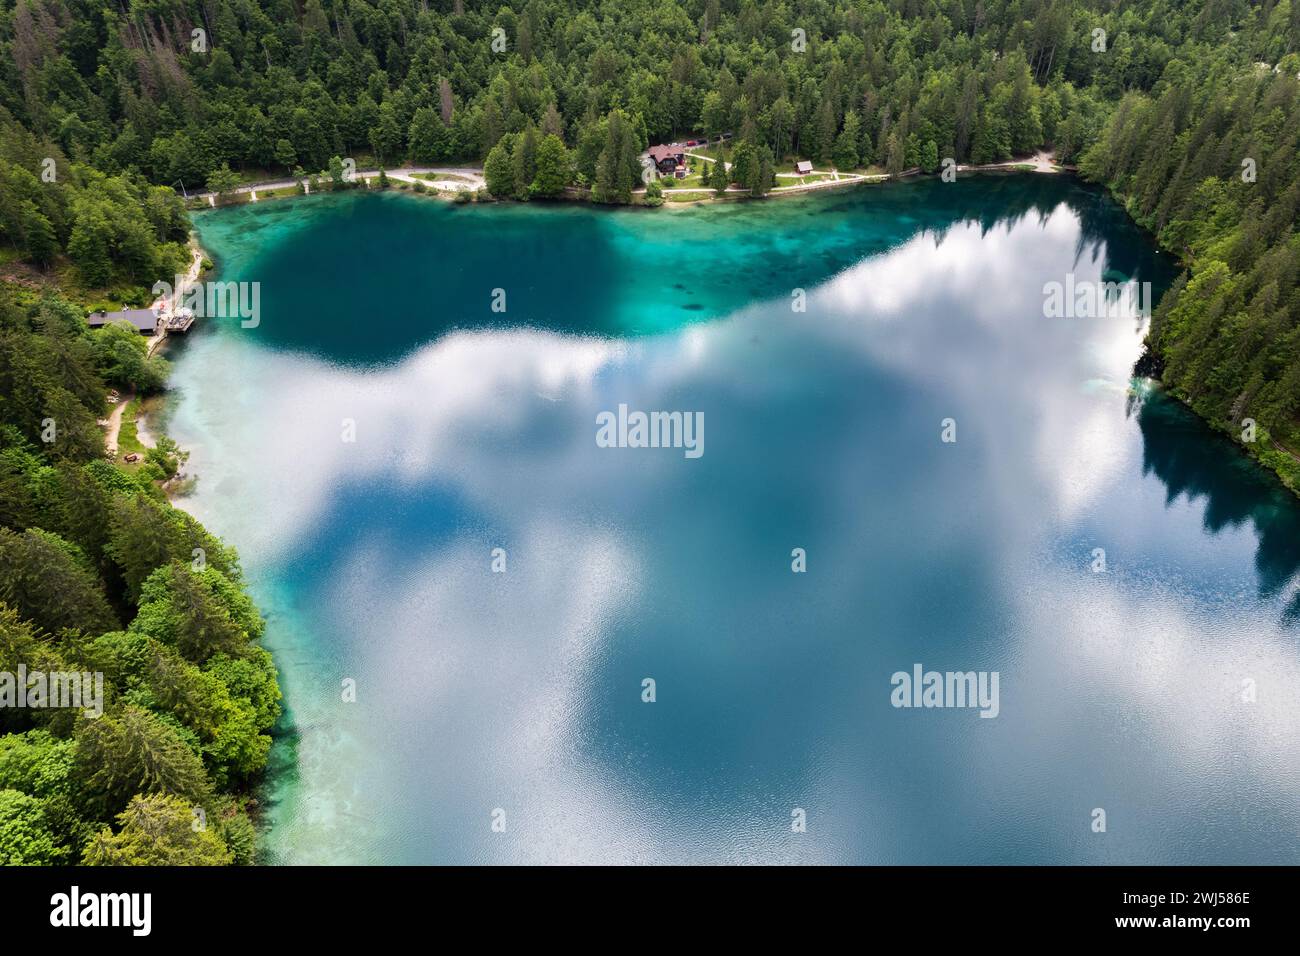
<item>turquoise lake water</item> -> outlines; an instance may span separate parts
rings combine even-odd
[[[1111,201],[1065,177],[1019,175],[908,183],[770,202],[643,212],[564,206],[456,206],[401,194],[325,196],[201,213],[195,224],[223,279],[260,282],[260,325],[208,319],[176,352],[169,426],[200,480],[186,506],[240,550],[290,704],[267,793],[269,862],[1300,863],[1300,508],[1279,486],[1177,405],[1130,376],[1145,325],[1140,317],[1045,319],[1043,283],[1134,279],[1165,288],[1173,270]],[[596,416],[619,408],[704,413],[704,451],[598,447]],[[925,670],[999,673],[999,710],[892,707],[891,674]],[[955,419],[956,442],[941,441],[943,420]],[[806,572],[791,571],[794,548],[805,550]]]

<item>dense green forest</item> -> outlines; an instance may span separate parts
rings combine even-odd
[[[1295,230],[1300,204],[1300,59],[1292,52],[1278,71],[1263,61],[1240,70],[1227,55],[1207,53],[1203,56],[1187,55],[1172,62],[1151,92],[1131,92],[1123,97],[1080,165],[1087,176],[1109,185],[1124,200],[1132,216],[1156,233],[1162,245],[1178,254],[1187,268],[1155,312],[1147,343],[1155,360],[1151,370],[1203,417],[1241,441],[1278,472],[1292,489],[1300,492],[1300,237]],[[1290,50],[1296,50],[1296,17],[1290,16]]]
[[[1178,49],[1210,48],[1258,16],[1245,2],[1212,2],[1196,12],[1174,2],[932,0],[839,0],[833,3],[675,2],[552,0],[476,5],[457,0],[307,0],[238,0],[92,4],[77,0],[6,0],[0,27],[0,107],[40,139],[45,152],[4,156],[29,168],[47,154],[113,174],[137,170],[154,183],[199,188],[221,167],[268,173],[324,169],[332,155],[370,158],[382,163],[483,160],[494,146],[528,143],[518,174],[528,174],[540,138],[553,134],[572,150],[574,179],[594,188],[604,172],[608,196],[624,199],[640,168],[629,159],[646,144],[683,134],[732,132],[742,142],[841,166],[934,167],[941,156],[986,163],[1052,143],[1064,162],[1093,140],[1112,102],[1131,89],[1151,90]],[[1098,53],[1094,30],[1106,30],[1109,43]]]
[[[108,382],[123,388],[158,387],[165,373],[133,329],[90,333],[80,309],[53,295],[24,308],[0,292],[0,675],[98,673],[104,676],[98,715],[83,707],[19,706],[6,697],[0,715],[0,864],[248,863],[254,859],[254,830],[248,814],[248,789],[266,763],[281,696],[270,655],[256,643],[264,624],[241,585],[237,556],[184,512],[170,506],[158,483],[176,472],[175,446],[161,440],[142,468],[132,473],[106,460],[97,418],[103,414]]]
[[[1211,423],[1235,435],[1300,490],[1300,377],[1300,0],[769,0],[521,0],[483,5],[461,0],[0,0],[0,265],[21,290],[0,296],[0,669],[97,670],[107,675],[107,712],[95,720],[56,710],[0,711],[0,862],[245,862],[254,851],[244,795],[265,762],[279,695],[269,657],[255,642],[263,624],[242,590],[236,556],[168,502],[158,486],[176,467],[165,444],[134,474],[104,461],[99,427],[106,388],[159,389],[167,371],[122,330],[87,331],[80,310],[48,290],[54,284],[76,298],[132,299],[185,264],[189,221],[181,192],[267,177],[373,163],[481,163],[492,194],[522,199],[577,190],[599,202],[630,203],[641,180],[640,152],[650,143],[729,132],[730,177],[709,175],[712,189],[736,182],[761,195],[777,166],[797,156],[827,167],[934,171],[946,156],[964,164],[1000,161],[1045,147],[1115,194],[1187,267],[1154,315],[1149,367]]]

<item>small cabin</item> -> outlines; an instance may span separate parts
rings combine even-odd
[[[795,165],[795,170],[798,175],[807,175],[813,173],[813,165],[811,161],[798,161]]]
[[[677,165],[674,171],[674,177],[679,180],[687,178],[687,169],[685,165]]]
[[[152,308],[109,311],[101,310],[90,314],[87,318],[87,323],[90,328],[97,329],[114,322],[126,322],[134,326],[143,335],[154,335],[158,322],[158,316]]]

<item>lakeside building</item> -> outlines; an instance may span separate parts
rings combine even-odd
[[[123,321],[130,323],[143,335],[155,335],[158,323],[157,313],[151,308],[144,309],[128,309],[113,311],[100,310],[87,316],[87,323],[91,329],[101,328],[108,323]]]
[[[667,174],[674,172],[679,165],[685,165],[685,151],[684,147],[674,144],[651,146],[648,153],[659,172]]]

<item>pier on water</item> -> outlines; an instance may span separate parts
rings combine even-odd
[[[189,331],[195,321],[195,317],[193,311],[189,309],[179,309],[173,314],[164,316],[160,321],[160,325],[166,332],[183,334]]]

